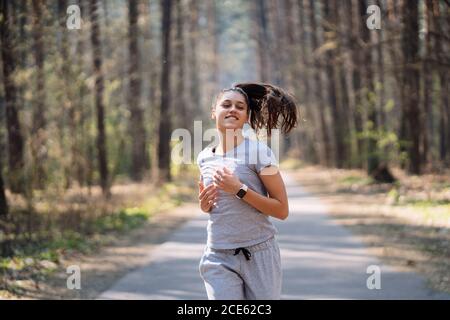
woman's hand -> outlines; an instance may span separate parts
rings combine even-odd
[[[217,194],[218,192],[215,185],[211,184],[209,185],[205,188],[202,181],[198,181],[199,189],[199,197],[198,197],[201,210],[205,212],[209,212],[213,206],[214,206],[217,199]]]
[[[213,177],[213,181],[216,186],[224,191],[235,195],[239,190],[242,184],[236,175],[233,174],[228,168],[224,167],[223,170],[217,170],[216,173]]]

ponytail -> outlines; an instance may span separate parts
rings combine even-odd
[[[241,93],[246,98],[250,115],[249,120],[250,126],[257,132],[262,128],[266,128],[269,138],[273,129],[281,128],[282,133],[286,134],[296,127],[298,122],[298,115],[297,106],[292,95],[280,88],[273,85],[260,83],[238,83],[229,89],[225,89],[221,92],[230,91],[236,91]]]

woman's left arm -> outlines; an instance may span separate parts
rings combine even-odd
[[[260,194],[248,188],[246,195],[241,199],[261,212],[279,219],[284,220],[288,217],[289,209],[288,200],[284,183],[279,171],[278,168],[274,166],[270,166],[262,169],[259,176],[269,194],[269,198]],[[227,170],[223,171],[219,170],[218,174],[214,176],[214,181],[219,187],[225,191],[235,194],[239,191],[241,184],[237,177]],[[218,179],[219,175],[220,175],[222,179]]]

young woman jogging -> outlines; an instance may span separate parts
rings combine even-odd
[[[280,128],[285,135],[297,126],[297,107],[293,97],[281,88],[269,84],[255,83],[241,83],[220,92],[213,105],[211,115],[219,135],[219,143],[215,146],[207,147],[198,154],[197,162],[201,174],[199,184],[199,203],[202,210],[209,214],[207,230],[207,243],[199,265],[200,274],[204,282],[209,299],[280,299],[282,277],[280,251],[275,237],[277,232],[269,217],[285,220],[289,214],[288,200],[283,180],[278,170],[276,157],[272,151],[265,143],[244,137],[242,131],[244,124],[248,123],[257,132],[264,127],[271,136],[271,130]]]

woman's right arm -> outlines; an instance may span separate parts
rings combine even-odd
[[[217,198],[217,188],[212,183],[205,188],[202,181],[198,181],[199,189],[199,197],[198,197],[201,210],[207,213],[211,211],[211,209],[215,203]]]

